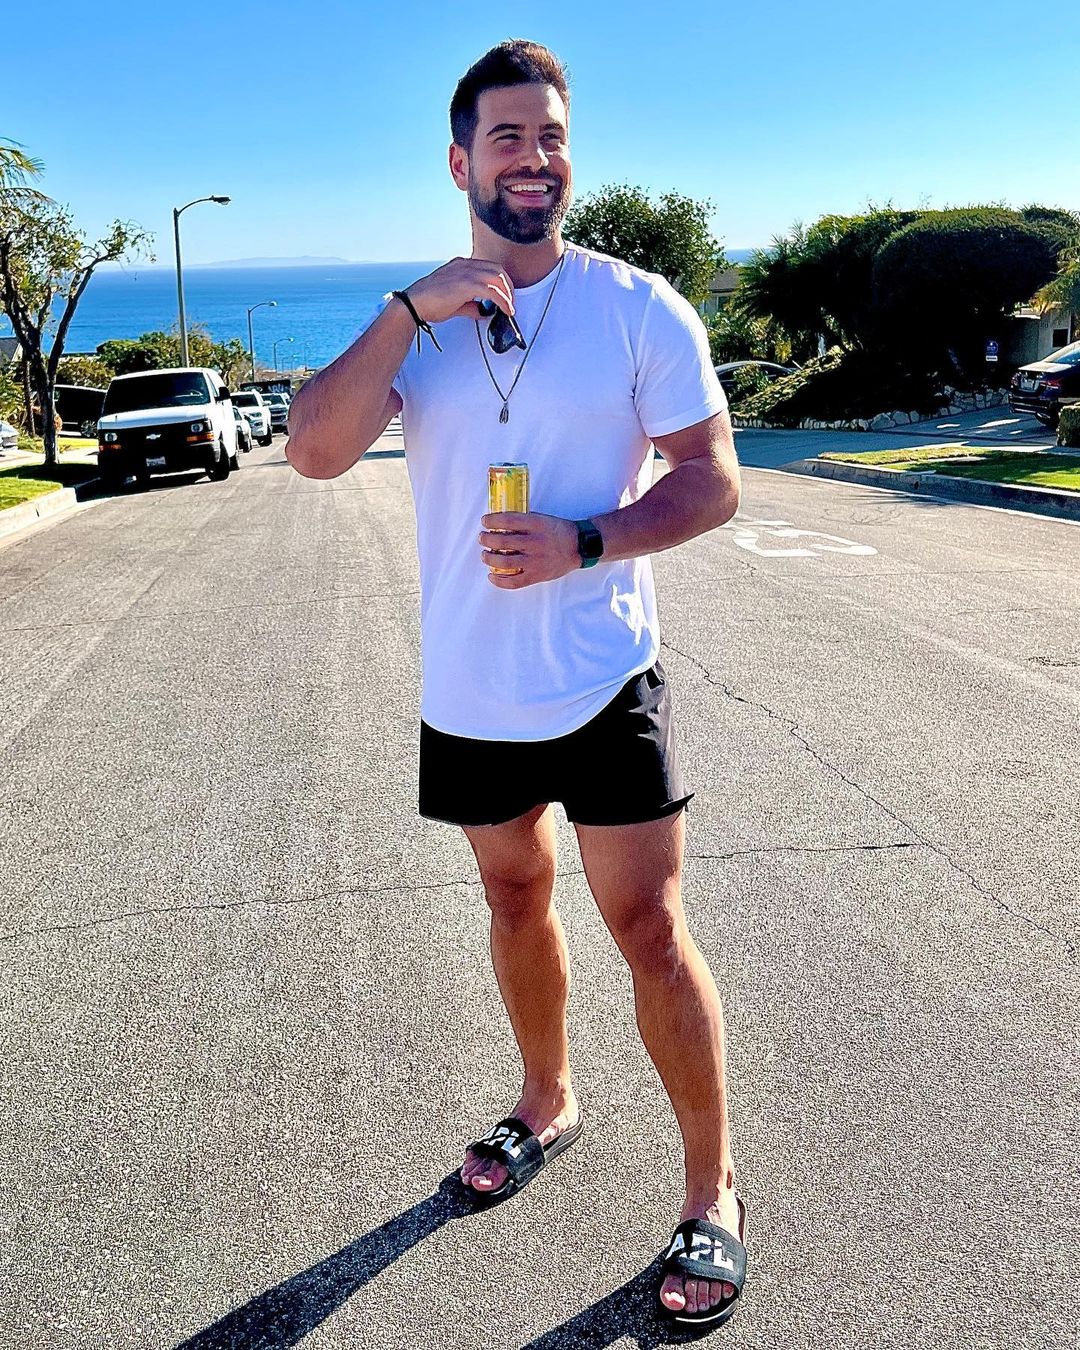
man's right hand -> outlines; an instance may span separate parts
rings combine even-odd
[[[509,316],[514,313],[513,286],[508,276],[497,264],[474,258],[455,258],[435,271],[408,286],[407,293],[419,316],[428,323],[439,323],[454,317],[467,317],[477,319],[483,317],[476,303],[477,297],[490,299]]]

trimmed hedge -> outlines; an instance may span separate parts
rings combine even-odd
[[[1062,408],[1060,415],[1057,440],[1057,445],[1073,448],[1080,448],[1080,404]]]
[[[792,375],[781,377],[762,390],[739,402],[738,411],[741,416],[758,418],[780,426],[795,426],[805,418],[826,421],[868,418],[897,409],[933,415],[947,403],[937,382],[927,375],[903,369],[884,356],[860,350],[848,351],[835,347],[807,363]]]

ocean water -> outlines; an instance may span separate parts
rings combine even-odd
[[[354,340],[372,318],[382,296],[390,290],[402,288],[439,266],[439,262],[355,263],[259,268],[186,268],[183,276],[187,325],[202,324],[216,341],[237,337],[247,346],[247,308],[264,300],[276,300],[276,308],[258,308],[252,316],[257,361],[273,368],[275,339],[279,366],[284,369],[307,364],[318,367],[334,359]],[[173,268],[132,266],[94,273],[66,336],[65,353],[93,352],[100,343],[112,338],[136,337],[147,331],[173,329],[178,323],[176,276]],[[10,333],[10,327],[0,314],[0,335]]]

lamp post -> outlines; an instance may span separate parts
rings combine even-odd
[[[255,360],[253,340],[252,313],[257,309],[264,306],[276,307],[277,302],[274,300],[268,300],[259,303],[247,309],[247,315],[249,335],[250,377],[253,384],[255,380]]]
[[[228,204],[231,199],[226,196],[215,195],[192,200],[180,208],[173,208],[172,213],[173,217],[178,297],[178,309],[181,349],[181,366],[189,365],[189,356],[183,290],[179,219],[183,211],[200,202],[211,201],[217,204]]]
[[[280,343],[285,342],[291,343],[296,340],[292,337],[287,337],[275,340],[272,345],[273,347],[273,354],[275,373],[279,369],[278,365],[277,348]]]

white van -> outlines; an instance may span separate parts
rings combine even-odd
[[[212,479],[222,480],[239,465],[236,425],[229,391],[216,371],[206,368],[169,368],[117,376],[109,384],[98,426],[98,463],[102,479],[117,486],[133,474],[139,486],[146,486],[152,474],[200,469]]]

